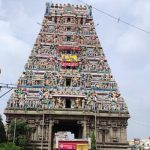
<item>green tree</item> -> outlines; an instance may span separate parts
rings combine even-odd
[[[13,143],[1,143],[0,146],[0,150],[21,150],[21,148],[17,146]]]
[[[0,117],[0,143],[6,142],[6,134],[4,124],[3,125],[1,114]]]
[[[94,132],[91,132],[90,139],[91,137],[91,150],[96,150],[96,141]]]
[[[29,139],[31,133],[31,129],[27,123],[26,122],[26,121],[19,119],[15,120],[17,121],[13,120],[12,120],[9,126],[8,131],[9,137],[12,142],[14,139],[14,130],[15,132],[15,143],[16,145],[21,147],[24,148],[25,148]]]

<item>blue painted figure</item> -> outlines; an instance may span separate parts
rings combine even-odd
[[[89,5],[88,4],[89,16],[92,17],[92,7],[93,6]]]
[[[50,3],[47,2],[46,5],[46,10],[45,15],[49,15],[50,11]]]

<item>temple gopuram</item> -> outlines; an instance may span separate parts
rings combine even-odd
[[[46,9],[41,29],[32,50],[27,63],[25,64],[25,68],[17,82],[17,89],[14,90],[8,102],[4,113],[6,116],[6,120],[8,127],[12,119],[22,119],[26,121],[32,129],[32,132],[30,138],[29,147],[33,145],[38,149],[47,150],[53,150],[55,142],[55,134],[59,132],[70,132],[75,135],[75,139],[88,139],[93,131],[96,137],[96,144],[97,150],[128,150],[127,133],[127,122],[130,117],[126,103],[120,93],[116,82],[112,74],[96,32],[93,19],[92,8],[91,6],[85,6],[66,4],[54,4],[46,3]]]

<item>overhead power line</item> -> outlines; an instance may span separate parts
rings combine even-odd
[[[0,95],[0,99],[10,92],[14,89],[18,88],[17,87],[17,85],[13,84],[0,83],[0,91],[3,87],[3,89],[10,89],[4,93],[5,94]]]
[[[150,31],[148,31],[133,24],[130,24],[130,23],[123,20],[119,17],[114,16],[102,10],[97,8],[92,5],[91,5],[93,9],[94,9],[102,14],[103,14],[115,20],[119,23],[120,22],[129,26],[136,29],[146,33],[149,34],[150,34]],[[85,2],[81,0],[77,0],[80,2],[85,5],[90,5]]]
[[[145,128],[150,128],[150,126],[148,122],[147,123],[139,121],[133,120],[131,122],[135,123],[140,126],[147,127]]]
[[[0,83],[0,90],[2,88],[11,89],[12,88],[14,89],[18,86],[15,84],[10,84],[4,83]]]
[[[11,91],[14,89],[12,88],[10,89],[6,92],[0,96],[1,99],[3,97]]]

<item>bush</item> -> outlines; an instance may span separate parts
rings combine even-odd
[[[0,150],[21,150],[21,148],[12,143],[1,143],[0,146]]]
[[[25,135],[19,135],[16,140],[17,141],[17,145],[19,145],[21,147],[25,147],[27,144],[27,139]]]
[[[24,148],[26,147],[24,146],[26,146],[30,136],[31,130],[31,129],[28,125],[25,120],[24,120],[19,119],[15,121],[14,119],[10,124],[8,130],[9,136],[10,138],[8,139],[12,141],[14,137],[14,128],[16,128],[15,137],[15,143],[16,145],[21,147]]]
[[[6,142],[6,134],[3,122],[2,123],[2,118],[0,114],[0,143]]]

